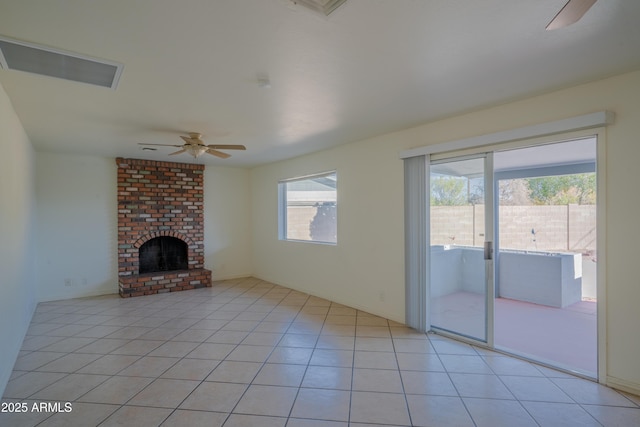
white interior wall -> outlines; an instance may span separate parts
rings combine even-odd
[[[251,209],[249,170],[245,169],[206,166],[204,176],[204,223],[205,245],[205,268],[212,270],[212,280],[218,280],[249,276],[252,272],[251,247],[251,229],[250,225]]]
[[[0,85],[0,146],[2,150],[0,157],[0,232],[0,288],[2,295],[0,302],[0,395],[2,395],[11,374],[15,361],[36,306],[35,287],[35,252],[33,248],[35,220],[35,182],[34,151],[19,119],[16,114],[4,89]]]
[[[117,293],[117,166],[114,159],[93,156],[46,153],[37,153],[37,170],[38,228],[37,241],[38,265],[38,300],[45,301]],[[213,280],[251,275],[250,227],[249,170],[208,166],[204,174],[205,267],[213,270]]]
[[[254,273],[257,277],[399,321],[404,322],[403,179],[402,162],[398,160],[396,140],[390,143],[387,135],[311,155],[252,169],[253,246]],[[337,214],[338,244],[334,245],[282,241],[278,240],[277,219],[278,180],[322,172],[337,170],[338,210]]]
[[[94,156],[50,153],[37,153],[37,178],[36,191],[38,203],[37,212],[38,294],[39,301],[45,301],[114,293],[118,292],[117,275],[117,210],[116,197],[117,167],[114,159]]]
[[[606,223],[606,259],[607,383],[640,393],[640,341],[633,338],[640,327],[640,288],[637,274],[636,245],[640,238],[636,212],[640,207],[637,191],[637,161],[640,155],[640,72],[635,72],[446,119],[286,161],[255,168],[252,172],[253,246],[254,274],[262,278],[398,320],[404,319],[403,216],[403,169],[397,153],[402,150],[537,124],[604,110],[614,111],[617,121],[607,128]],[[277,230],[277,183],[279,179],[309,174],[332,169],[338,169],[338,246],[329,246],[279,241]]]

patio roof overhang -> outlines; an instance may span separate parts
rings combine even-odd
[[[559,143],[555,143],[495,152],[494,157],[494,172],[496,179],[510,179],[541,176],[574,174],[579,173],[595,172],[597,147],[595,137],[589,137]],[[431,165],[431,172],[442,175],[464,177],[471,179],[481,176],[474,165],[465,161],[449,162]]]

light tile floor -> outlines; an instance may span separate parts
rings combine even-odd
[[[421,334],[403,325],[319,298],[251,278],[220,282],[212,288],[128,299],[111,296],[79,299],[39,304],[2,400],[5,410],[12,403],[27,403],[27,413],[0,412],[0,426],[201,426],[250,427],[483,426],[640,426],[640,397],[624,394],[582,379],[438,336]],[[71,402],[71,412],[33,411],[33,403]]]

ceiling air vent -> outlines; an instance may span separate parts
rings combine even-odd
[[[10,39],[0,36],[0,66],[5,69],[22,71],[110,88],[115,90],[124,65],[115,62],[100,60],[86,56]]]
[[[307,8],[311,10],[322,14],[328,16],[341,5],[347,1],[345,0],[291,0],[294,4],[302,6]]]

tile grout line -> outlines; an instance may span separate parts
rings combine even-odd
[[[309,388],[303,386],[303,381],[312,363],[314,355],[320,350],[318,346],[322,337],[351,337],[347,328],[336,328],[336,335],[323,334],[324,329],[329,325],[328,321],[331,314],[331,309],[342,305],[328,300],[328,305],[318,332],[313,328],[310,333],[303,332],[304,323],[316,324],[321,321],[317,315],[319,309],[314,310],[310,304],[312,296],[302,292],[282,287],[262,280],[249,280],[231,281],[222,289],[204,294],[205,298],[200,297],[203,293],[194,296],[184,295],[177,297],[173,295],[146,301],[138,301],[134,304],[109,299],[104,307],[100,309],[100,302],[90,298],[79,300],[82,304],[72,308],[72,304],[43,304],[43,310],[36,309],[34,317],[39,316],[36,322],[29,326],[34,326],[33,331],[48,330],[43,333],[27,335],[31,340],[40,337],[56,337],[60,338],[41,347],[27,351],[21,350],[20,358],[39,353],[57,353],[42,349],[71,338],[87,339],[87,342],[79,347],[67,352],[59,351],[62,355],[26,371],[15,371],[21,373],[10,380],[17,380],[29,373],[58,374],[62,376],[44,387],[40,387],[23,399],[38,401],[42,399],[32,398],[37,394],[75,375],[94,376],[104,376],[104,380],[95,385],[73,400],[73,402],[90,404],[93,402],[78,402],[81,398],[102,385],[111,378],[123,378],[131,375],[121,375],[121,373],[134,364],[146,357],[169,358],[175,360],[160,373],[151,377],[136,375],[130,377],[134,378],[147,378],[151,381],[123,403],[114,405],[114,409],[98,423],[103,423],[123,408],[130,407],[162,408],[169,411],[168,415],[159,422],[162,424],[176,413],[180,407],[206,380],[230,354],[241,346],[271,347],[269,351],[259,364],[259,368],[246,385],[245,390],[228,413],[223,423],[227,423],[234,411],[252,385],[264,385],[254,383],[267,364],[302,365],[304,369],[299,382],[295,387],[290,386],[288,382],[282,385],[274,384],[286,388],[295,388],[295,395],[287,415],[283,417],[278,416],[274,418],[283,418],[287,424],[292,417],[294,408],[302,388]],[[597,403],[580,403],[555,382],[565,377],[555,378],[540,370],[535,364],[530,364],[541,373],[543,377],[531,377],[537,379],[544,378],[562,392],[562,396],[566,396],[570,402],[557,402],[558,399],[545,401],[519,399],[505,381],[509,377],[528,378],[528,375],[511,375],[507,374],[501,375],[487,361],[488,354],[481,353],[477,347],[471,345],[474,355],[488,365],[489,375],[499,379],[496,384],[500,384],[508,391],[512,398],[496,399],[507,401],[517,401],[521,409],[527,413],[535,424],[540,424],[524,404],[528,402],[544,404],[558,404],[562,403],[573,406],[587,413],[589,417],[600,425],[600,421],[586,409],[594,406],[608,408],[640,410],[640,405],[615,389],[616,394],[625,398],[623,402],[608,399],[608,395],[604,395]],[[177,405],[170,407],[165,407],[149,405],[130,405],[133,399],[160,379],[183,381],[193,381],[196,385]],[[134,317],[136,310],[145,311],[145,315],[132,323],[141,322],[145,323],[144,319],[151,319],[155,318],[161,323],[142,333],[138,338],[124,339],[125,343],[111,349],[107,352],[85,353],[81,350],[104,339],[122,339],[109,336],[125,329],[132,325],[104,325],[117,319],[119,307],[128,316]],[[230,349],[221,360],[204,358],[191,358],[187,356],[204,344],[218,344],[206,342],[232,322],[237,321],[255,322],[251,329],[238,331],[246,335],[230,345]],[[366,320],[367,313],[354,309],[355,315],[355,322],[353,336],[350,340],[352,345],[350,386],[347,424],[354,422],[351,418],[355,380],[356,369],[357,344],[358,338],[377,338],[378,330],[367,330],[365,328],[379,326]],[[311,350],[305,364],[292,363],[286,360],[268,362],[288,333],[315,336],[313,347],[305,347],[306,341],[292,342],[293,348]],[[190,359],[217,362],[201,380],[190,380],[186,378],[162,378],[165,374],[181,362]],[[161,335],[162,328],[171,328],[171,323],[178,319],[186,320],[177,328],[172,328],[180,331],[172,335],[173,331],[163,338],[157,339],[161,344],[141,354],[128,355],[112,353],[132,342],[141,341],[149,341],[147,334],[156,331]],[[411,336],[394,338],[392,323],[386,318],[385,329],[389,335],[396,367],[392,370],[399,375],[401,388],[404,398],[405,406],[411,425],[414,421],[410,409],[403,376],[403,371],[400,367],[398,347],[399,343],[410,345]],[[135,360],[113,374],[103,374],[99,372],[79,372],[95,362],[99,362],[109,355],[118,356],[136,356]],[[39,371],[42,367],[68,356],[87,355],[86,360],[90,359],[94,356],[98,358],[85,363],[81,367],[67,366],[75,370],[69,372]],[[443,353],[434,348],[428,334],[425,334],[428,345],[433,347],[435,356],[442,366],[457,395],[462,402],[467,414],[475,426],[477,423],[460,394],[458,387],[451,377],[452,373],[445,367],[442,357],[449,352]],[[284,322],[273,320],[273,322],[282,323],[281,327],[285,328],[274,332],[269,328],[277,328],[266,323],[272,322],[264,319],[278,310],[281,306],[284,314],[285,308],[296,310],[295,315]],[[149,355],[169,343],[188,343],[194,346],[184,354],[178,357],[173,357],[174,349],[167,347],[168,353],[155,356]],[[99,326],[118,327],[108,335],[98,336],[77,336]],[[257,336],[254,342],[246,344],[242,344],[252,333],[279,334],[277,341],[269,341],[269,345],[262,345],[268,337]],[[362,361],[368,360],[361,369],[386,370],[386,364],[380,365],[381,359],[367,357]],[[199,322],[205,320],[224,320],[217,329],[198,328],[192,328]],[[227,312],[235,314],[227,319],[206,319],[219,311],[221,314]],[[55,331],[61,329],[65,332],[78,329],[73,335],[61,336],[49,335],[49,331]],[[188,330],[194,330],[194,335],[185,336],[193,341],[173,339]],[[370,346],[361,351],[365,353],[373,353],[386,352],[380,347],[374,347]],[[196,331],[211,331],[204,341],[194,339],[199,336]],[[54,416],[59,419],[55,414],[51,414],[36,423],[43,426]],[[101,321],[97,323],[75,323],[88,321],[93,316],[100,316]],[[343,365],[342,361],[337,360],[330,362],[327,366],[336,368]],[[180,317],[188,314],[190,310],[198,310],[198,315],[193,317]],[[169,309],[173,310],[170,316],[156,316],[163,311]],[[287,289],[286,293],[280,292],[270,295],[272,290],[281,289]],[[384,389],[378,390],[377,385],[373,393],[385,393]],[[474,373],[460,372],[459,375],[477,375]],[[490,401],[495,399],[490,397],[477,398]],[[48,323],[52,320],[63,321],[63,323]],[[410,354],[415,347],[408,347],[406,349]],[[52,329],[46,328],[50,324],[57,325]],[[221,298],[219,304],[212,301],[217,298]],[[300,325],[301,330],[295,330],[295,324]],[[255,311],[250,311],[251,306],[259,309]],[[259,414],[247,414],[254,416],[268,416]],[[359,326],[366,327],[359,332]],[[102,332],[97,329],[92,334]],[[107,404],[98,401],[94,404]],[[270,311],[261,311],[268,307]],[[151,320],[147,320],[146,324],[151,324]],[[305,319],[306,314],[312,317]],[[425,352],[417,352],[424,356]],[[201,411],[196,409],[191,410],[184,411]],[[305,313],[305,307],[310,309]],[[332,387],[327,390],[337,390]],[[254,319],[262,316],[261,320]],[[252,326],[247,322],[246,327]],[[367,386],[363,391],[372,387]],[[361,319],[365,323],[360,325]],[[241,323],[238,327],[245,327]],[[85,360],[81,356],[78,360]],[[97,345],[96,351],[101,348]],[[334,350],[341,349],[335,346]],[[628,407],[624,402],[631,404]],[[322,304],[316,307],[324,307]],[[234,328],[228,331],[234,332]],[[297,344],[303,345],[297,348]],[[205,410],[201,412],[213,412]],[[268,284],[269,288],[263,287]],[[147,328],[143,325],[138,327]],[[265,329],[260,330],[262,325]],[[264,304],[265,307],[258,307]],[[242,319],[238,317],[247,317]],[[321,364],[317,366],[326,366]]]
[[[413,419],[410,408],[404,384],[404,381],[400,367],[400,364],[398,358],[398,353],[396,349],[396,345],[390,325],[387,319],[387,326],[390,337],[394,355],[394,358],[396,363],[398,375],[399,375],[406,408],[409,418],[410,426],[413,426]]]
[[[251,380],[251,382],[247,384],[246,388],[232,408],[229,413],[222,425],[226,424],[229,419],[234,413],[234,411],[242,400],[253,383],[253,382],[266,363],[266,362],[273,353],[273,352],[277,346],[277,342],[276,344],[265,358],[261,366]],[[299,308],[295,316],[291,322],[287,322],[290,323],[285,332],[281,335],[283,336],[278,340],[278,344],[283,339],[287,332],[291,327],[300,311]],[[269,313],[270,314],[281,304],[292,291],[290,289],[285,295],[279,302],[279,303],[270,310]],[[256,325],[250,332],[255,330],[259,326]],[[236,349],[240,344],[241,346],[242,341],[235,346]],[[224,361],[228,356],[231,352],[222,360]],[[252,288],[250,289],[242,293],[245,293]],[[253,286],[255,287],[257,285],[257,284]],[[264,317],[266,318],[268,316],[268,315]],[[258,324],[262,322],[261,320]],[[244,415],[249,415],[248,413]],[[245,337],[243,340],[247,338]],[[307,299],[308,301],[308,296]],[[257,414],[252,414],[255,415]]]
[[[427,333],[427,337],[431,346],[433,347],[435,354],[443,368],[444,372],[454,388],[457,394],[457,396],[460,400],[468,415],[472,422],[475,427],[479,427],[476,421],[473,417],[466,403],[462,397],[458,388],[455,383],[451,377],[450,372],[446,368],[440,356],[440,353],[436,347],[436,346],[431,343],[431,339],[429,338],[429,334]]]
[[[331,301],[327,309],[327,313],[325,314],[322,326],[315,341],[314,346],[311,350],[311,353],[307,362],[302,376],[299,384],[291,407],[289,411],[285,425],[288,424],[289,420],[292,415],[294,407],[300,393],[300,391],[303,387],[302,385],[307,372],[314,354],[323,329],[327,318],[331,308],[332,303]],[[296,316],[296,317],[300,314],[300,310]],[[310,300],[308,297],[306,301]],[[292,324],[296,321],[295,321],[290,323]],[[302,310],[304,306],[300,309]]]
[[[182,360],[186,359],[186,356],[192,352],[190,352],[180,358],[176,361],[172,365],[168,367],[161,373],[158,376],[154,377],[152,381],[132,396],[125,402],[119,405],[120,409],[126,406],[136,406],[158,408],[163,408],[165,407],[158,407],[142,405],[127,405],[130,401],[149,387],[159,379],[163,379],[160,377]],[[207,376],[189,393],[187,395],[175,408],[165,408],[168,409],[173,409],[165,419],[161,423],[161,424],[165,422],[173,413],[175,413],[188,397],[201,385],[206,381]],[[140,356],[138,360],[140,360],[145,357],[152,357],[154,356],[148,356],[148,354],[156,350],[154,349]],[[229,319],[221,328],[217,329],[216,332],[221,329],[231,321],[240,315],[242,313],[238,313],[233,319]],[[235,345],[234,349],[238,347],[241,344],[239,343]],[[170,341],[170,338],[164,341],[166,343]],[[117,373],[119,373],[128,368],[124,368]],[[210,375],[215,369],[214,367],[209,374]],[[114,377],[119,375],[116,374],[111,376]],[[152,378],[150,377],[139,377],[141,378]],[[162,346],[163,345],[159,345],[156,349]],[[205,342],[201,342],[196,348],[201,344]],[[107,417],[101,424],[106,421]],[[201,319],[201,320],[206,319],[206,317]],[[224,305],[221,307],[219,308],[224,308]],[[216,333],[213,331],[212,335]],[[227,415],[230,416],[231,412]],[[116,410],[112,413],[114,413],[118,410]],[[228,353],[230,354],[233,350]],[[194,348],[192,351],[196,349]],[[133,376],[138,377],[140,376]]]

